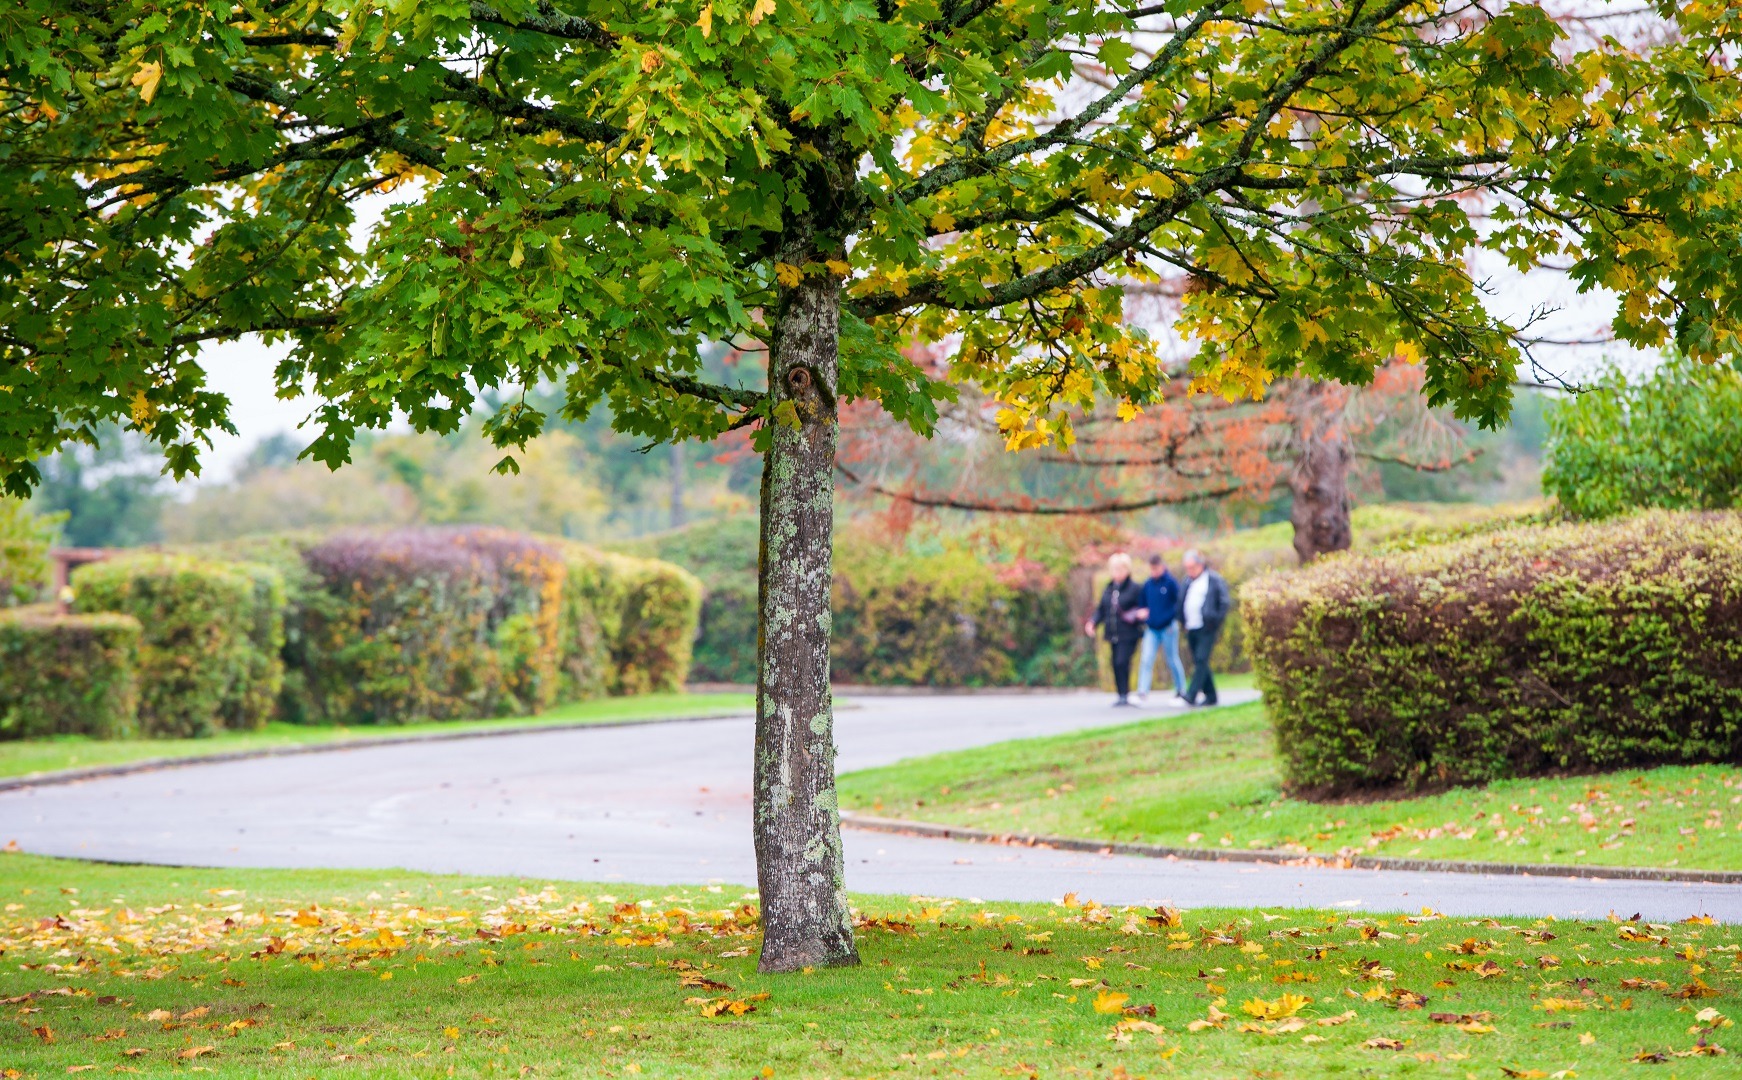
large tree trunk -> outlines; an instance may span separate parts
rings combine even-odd
[[[1289,484],[1292,494],[1293,546],[1302,565],[1328,552],[1348,549],[1352,542],[1347,476],[1353,455],[1343,416],[1347,396],[1344,388],[1324,383],[1314,383],[1303,387],[1290,407],[1297,453]]]
[[[832,276],[807,276],[786,298],[774,321],[768,368],[769,393],[779,402],[762,478],[759,572],[760,622],[754,792],[754,830],[764,939],[759,968],[767,973],[858,962],[846,892],[836,789],[829,658],[833,496],[837,417],[839,286]],[[780,419],[784,402],[791,402],[795,411]]]

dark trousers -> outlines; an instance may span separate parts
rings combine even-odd
[[[1206,627],[1186,630],[1189,651],[1192,658],[1193,672],[1185,694],[1186,701],[1196,704],[1201,692],[1206,704],[1216,704],[1217,693],[1210,665],[1210,658],[1220,630],[1220,626]]]
[[[1120,699],[1126,699],[1130,688],[1132,661],[1141,639],[1116,639],[1111,644],[1111,658],[1116,689]]]

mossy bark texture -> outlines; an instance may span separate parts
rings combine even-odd
[[[831,275],[808,276],[789,292],[775,325],[769,360],[769,391],[795,408],[773,427],[762,478],[759,595],[761,617],[755,762],[754,827],[764,942],[759,967],[768,973],[858,962],[846,893],[836,790],[829,661],[834,466],[837,426],[839,284]]]

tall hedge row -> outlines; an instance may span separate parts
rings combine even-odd
[[[72,577],[78,615],[57,617],[49,607],[10,609],[0,630],[0,739],[49,734],[199,736],[224,728],[252,728],[276,717],[295,722],[391,723],[535,713],[560,700],[681,688],[687,677],[702,588],[694,576],[671,564],[602,552],[566,541],[483,526],[271,535],[171,552],[135,552],[83,566]]]
[[[145,734],[176,737],[203,736],[223,726],[250,728],[266,722],[283,674],[278,652],[282,636],[284,593],[280,577],[264,566],[216,563],[179,555],[143,552],[81,566],[72,576],[76,610],[84,613],[117,612],[134,616],[143,628],[138,659],[140,683],[139,726]]]
[[[456,527],[342,533],[305,549],[302,558],[319,587],[306,593],[299,618],[307,716],[324,721],[384,722],[503,715],[541,711],[556,698],[564,566],[553,549],[526,535],[492,528]]]
[[[125,614],[61,615],[47,605],[0,610],[0,738],[11,739],[59,735],[81,735],[99,738],[123,737],[133,733],[137,712],[138,682],[137,661],[142,630],[140,620]]]
[[[1415,789],[1513,777],[1663,763],[1742,761],[1742,514],[1655,512],[1600,525],[1530,525],[1411,551],[1331,558],[1303,571],[1257,579],[1243,593],[1255,661],[1290,788],[1307,795],[1335,795],[1379,787]]]

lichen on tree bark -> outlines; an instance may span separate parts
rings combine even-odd
[[[834,393],[838,371],[839,285],[831,275],[809,276],[787,292],[771,336],[768,374],[771,395],[793,404],[796,418],[772,424],[762,479],[759,575],[760,629],[754,808],[754,827],[764,939],[760,967],[768,972],[858,963],[846,893],[836,790],[829,661],[834,465],[838,423]]]

